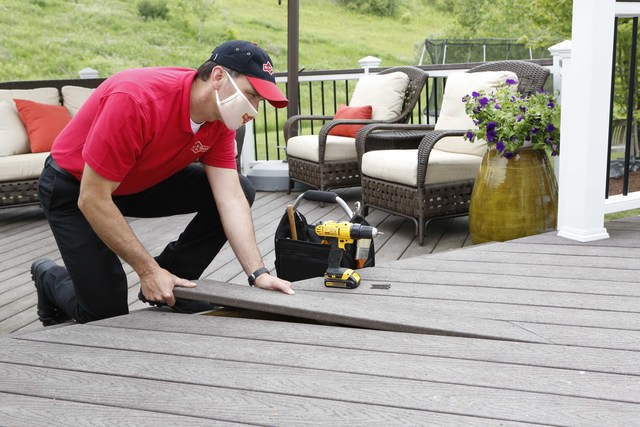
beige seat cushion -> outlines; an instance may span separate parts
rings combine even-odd
[[[417,186],[418,149],[411,150],[378,150],[365,153],[362,160],[362,173],[367,176],[410,186]],[[430,184],[451,182],[476,178],[477,172],[482,161],[481,157],[471,154],[461,154],[438,150],[434,148],[430,154],[425,183]]]
[[[372,105],[372,120],[390,120],[396,118],[401,112],[404,101],[406,89],[410,80],[408,76],[402,72],[394,72],[386,74],[365,75],[359,79],[348,106],[356,107]]]
[[[469,95],[474,91],[485,90],[489,91],[504,83],[508,78],[517,82],[518,78],[513,72],[503,71],[487,71],[489,72],[465,73],[452,73],[447,79],[440,115],[435,125],[435,130],[467,130],[476,127],[470,117],[466,114],[465,105],[462,101],[463,96]],[[447,137],[438,142],[437,149],[457,153],[474,154],[478,156],[483,156],[486,149],[486,141],[477,141],[473,143],[467,141],[462,137]],[[517,84],[510,87],[516,92]]]
[[[61,89],[63,104],[66,108],[71,116],[74,117],[82,105],[87,99],[94,91],[95,89],[88,88],[76,86],[63,86]]]
[[[35,153],[21,154],[12,156],[0,157],[0,181],[4,182],[7,181],[29,179],[39,177],[44,165],[44,163],[49,154],[47,151],[42,153]]]
[[[328,135],[326,142],[325,161],[334,161],[357,160],[357,155],[355,145],[355,138],[345,137],[340,136]],[[287,142],[287,155],[315,162],[319,162],[318,143],[318,135],[305,135],[290,138]]]

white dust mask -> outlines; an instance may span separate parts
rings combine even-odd
[[[229,80],[234,87],[236,92],[224,100],[220,101],[218,90],[216,90],[216,99],[221,118],[226,127],[232,130],[236,130],[254,118],[258,113],[258,112],[243,94],[229,74],[227,73]]]

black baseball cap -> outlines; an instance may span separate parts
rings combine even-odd
[[[226,42],[216,47],[213,51],[210,59],[217,64],[235,71],[246,76],[249,81],[256,91],[272,105],[277,108],[283,108],[288,105],[288,101],[286,97],[278,87],[273,76],[273,67],[272,62],[268,54],[254,43],[238,40]]]

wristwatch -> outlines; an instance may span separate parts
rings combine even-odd
[[[253,272],[252,274],[248,276],[248,282],[250,286],[254,286],[254,283],[257,277],[263,274],[269,274],[269,269],[262,267]]]

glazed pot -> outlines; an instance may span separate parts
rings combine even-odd
[[[485,154],[475,182],[470,201],[469,222],[471,238],[475,244],[493,241],[505,241],[555,230],[557,222],[558,186],[549,158],[543,150],[535,150],[531,148],[522,148],[510,159],[502,158],[495,149],[489,149]]]

